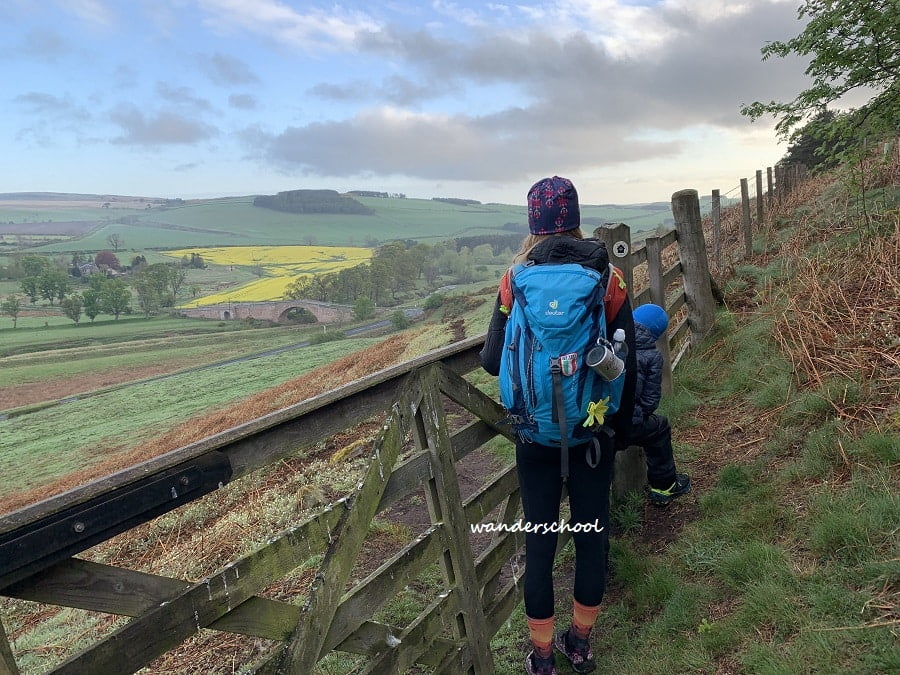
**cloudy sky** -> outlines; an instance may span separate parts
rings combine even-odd
[[[805,86],[804,63],[794,59],[761,61],[760,48],[768,41],[789,38],[801,32],[796,0],[577,0],[503,2],[434,0],[324,3],[293,0],[2,0],[0,7],[0,192],[32,191],[81,192],[184,198],[268,193],[295,188],[371,189],[424,197],[460,197],[519,204],[533,181],[554,173],[572,178],[585,203],[628,203],[668,200],[678,188],[727,191],[784,155],[769,120],[751,123],[738,112],[741,105],[756,100],[789,100]]]

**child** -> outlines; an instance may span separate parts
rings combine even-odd
[[[656,341],[665,333],[668,326],[668,316],[663,308],[654,304],[645,304],[633,310],[638,370],[630,444],[644,447],[651,501],[659,505],[665,505],[677,497],[691,491],[691,482],[688,475],[676,473],[671,436],[671,428],[666,417],[655,413],[661,397],[662,356],[656,346]]]

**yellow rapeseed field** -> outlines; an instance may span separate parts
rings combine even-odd
[[[286,287],[298,276],[335,272],[367,262],[372,258],[372,250],[367,248],[316,246],[253,246],[249,247],[191,248],[165,252],[165,255],[180,259],[193,253],[199,254],[205,262],[218,265],[261,266],[264,274],[260,279],[227,291],[191,300],[187,305],[196,306],[233,302],[252,302],[281,300]]]

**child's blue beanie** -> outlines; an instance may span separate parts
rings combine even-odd
[[[668,317],[664,309],[658,305],[654,304],[644,304],[633,310],[633,314],[634,322],[643,325],[652,335],[655,339],[659,339],[662,334],[666,331],[669,321]]]

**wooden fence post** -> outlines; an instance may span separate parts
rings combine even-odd
[[[0,675],[19,675],[19,671],[11,650],[2,621],[0,618]]]
[[[666,289],[662,256],[662,241],[660,237],[647,237],[645,241],[647,253],[647,258],[650,294],[651,302],[663,308],[668,312],[667,307]],[[664,333],[657,341],[656,345],[660,352],[663,360],[662,381],[662,394],[668,394],[672,392],[672,377],[671,358],[668,335]]]
[[[685,293],[688,310],[688,323],[691,330],[690,343],[695,346],[703,340],[714,325],[715,303],[711,288],[710,277],[699,206],[698,191],[688,189],[674,193],[672,197],[672,207],[678,239],[679,256],[682,268]],[[742,182],[746,187],[746,179]]]
[[[748,182],[746,178],[741,178],[740,183],[742,206],[742,225],[745,248],[745,258],[752,257],[752,235],[750,209],[749,198]]]
[[[767,173],[767,205],[770,210],[773,206],[774,201],[773,182],[773,171],[772,167],[767,167],[766,171]]]
[[[763,206],[763,193],[762,170],[756,170],[756,201],[757,223],[757,228],[762,228],[764,213]]]
[[[646,482],[646,461],[643,448],[636,446],[630,446],[626,450],[617,452],[614,462],[614,472],[611,493],[614,498],[621,498],[629,493],[642,490]],[[629,299],[633,302],[633,264],[631,252],[630,228],[624,223],[607,223],[593,231],[594,236],[606,244],[611,263],[621,270],[628,286]]]
[[[712,213],[711,211],[714,254],[714,261],[718,272],[722,271],[722,250],[721,217],[721,198],[719,189],[712,189]]]
[[[628,287],[629,295],[633,300],[633,266],[631,254],[631,239],[629,226],[623,223],[606,223],[600,227],[596,228],[593,233],[594,237],[605,243],[609,256],[610,262],[621,270]]]

